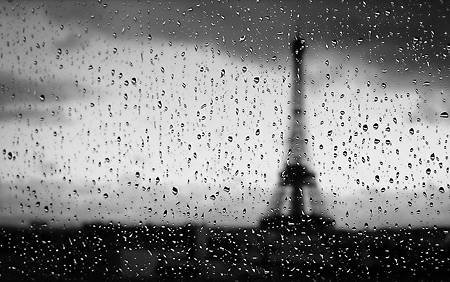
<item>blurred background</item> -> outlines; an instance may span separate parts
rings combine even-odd
[[[335,219],[337,227],[346,229],[379,226],[428,226],[449,224],[448,95],[449,83],[447,5],[438,1],[426,4],[403,2],[360,3],[351,1],[213,1],[207,2],[163,1],[97,1],[89,2],[56,1],[43,3],[32,1],[10,1],[2,3],[0,23],[1,132],[2,138],[0,217],[2,224],[25,224],[38,219],[53,225],[70,226],[92,221],[117,222],[133,224],[150,222],[158,224],[196,222],[229,226],[255,226],[266,211],[287,155],[292,77],[290,43],[296,30],[305,38],[308,45],[304,61],[304,88],[306,97],[307,153],[305,160],[316,173],[324,203],[320,208]]]
[[[190,261],[173,254],[189,254],[196,258],[208,258],[208,246],[213,245],[232,262],[240,251],[226,248],[253,244],[262,250],[248,250],[248,257],[227,266],[216,264],[213,272],[237,274],[251,270],[262,277],[270,272],[275,277],[291,266],[284,261],[276,272],[265,271],[273,255],[265,247],[282,245],[291,252],[299,246],[319,253],[312,261],[329,259],[312,272],[327,266],[331,273],[352,273],[339,264],[342,249],[354,245],[358,250],[344,252],[345,256],[366,258],[362,272],[378,266],[375,262],[398,243],[431,240],[421,248],[437,251],[426,261],[417,250],[417,261],[405,261],[403,270],[411,274],[409,263],[427,264],[426,272],[445,268],[448,263],[448,232],[407,234],[381,242],[378,236],[362,239],[345,232],[386,229],[446,228],[450,225],[449,96],[450,83],[448,21],[449,8],[444,1],[394,1],[100,1],[4,1],[0,5],[0,223],[3,227],[0,260],[12,279],[20,278],[16,263],[26,257],[17,250],[46,249],[52,236],[42,235],[40,227],[70,230],[52,256],[67,248],[91,250],[100,257],[90,258],[95,268],[104,275],[110,275],[115,263],[98,263],[120,252],[120,268],[124,277],[153,277],[162,256],[178,261]],[[303,63],[304,116],[306,153],[304,161],[317,175],[318,190],[305,190],[305,212],[326,215],[334,220],[333,230],[320,234],[295,236],[281,245],[276,236],[258,229],[261,219],[267,215],[288,156],[292,106],[293,62],[290,44],[298,33],[307,43]],[[82,265],[76,254],[50,272],[48,265],[35,267],[29,278],[42,271],[55,278],[61,265],[71,275],[91,269],[88,258],[80,269],[65,266]],[[398,251],[399,256],[387,259],[387,267],[411,256],[407,251]],[[286,193],[282,213],[290,213],[290,198]],[[157,233],[155,246],[139,245]],[[122,226],[140,229],[141,238],[130,230],[118,231]],[[115,233],[95,226],[116,226]],[[235,230],[233,240],[222,230]],[[378,248],[363,247],[368,240]],[[216,278],[209,269],[203,277]],[[335,253],[325,250],[330,242]],[[296,263],[309,261],[304,255]],[[294,256],[283,251],[279,257]],[[31,255],[32,261],[46,261]],[[176,242],[187,244],[179,250]],[[41,234],[37,242],[31,234]],[[257,260],[263,268],[250,264]],[[23,239],[13,244],[13,238]]]

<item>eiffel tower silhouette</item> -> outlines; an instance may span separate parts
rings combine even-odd
[[[306,185],[312,189],[317,189],[315,175],[308,169],[303,160],[306,150],[305,133],[304,116],[303,67],[303,58],[306,47],[306,42],[297,33],[291,45],[291,50],[294,62],[293,66],[294,70],[292,101],[291,99],[292,107],[290,135],[288,140],[289,144],[288,159],[287,157],[286,165],[280,174],[278,191],[275,192],[269,216],[262,219],[261,224],[261,228],[278,228],[282,226],[295,226],[302,229],[322,229],[332,226],[332,220],[322,215],[306,214],[304,210],[303,199],[303,192]],[[287,216],[281,215],[282,199],[288,186],[292,187],[291,204],[292,204],[291,213]]]

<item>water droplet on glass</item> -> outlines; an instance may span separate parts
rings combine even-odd
[[[363,124],[363,131],[367,131],[368,129],[368,127],[366,123],[364,126]]]

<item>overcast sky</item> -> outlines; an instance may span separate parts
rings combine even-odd
[[[325,203],[313,207],[333,217],[340,228],[356,228],[401,225],[448,225],[450,208],[448,144],[450,124],[444,113],[449,111],[448,93],[449,87],[448,34],[444,27],[449,8],[436,1],[432,7],[400,3],[379,5],[344,3],[333,5],[334,1],[288,2],[256,1],[196,3],[142,1],[77,3],[73,2],[9,2],[0,7],[0,127],[2,156],[0,160],[0,220],[5,225],[40,219],[59,225],[79,224],[90,221],[151,222],[156,224],[195,222],[224,225],[255,226],[268,207],[287,154],[292,72],[289,45],[295,30],[299,30],[309,44],[305,57],[305,82],[308,152],[305,161],[318,175],[320,199]]]

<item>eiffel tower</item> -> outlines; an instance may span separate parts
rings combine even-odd
[[[294,226],[294,229],[321,229],[330,227],[332,224],[332,220],[322,215],[306,214],[304,210],[303,199],[303,193],[306,186],[310,187],[310,189],[318,189],[316,183],[315,175],[308,169],[303,160],[306,151],[304,115],[303,69],[303,58],[306,47],[306,42],[297,33],[291,45],[291,50],[294,62],[293,67],[294,78],[293,79],[292,108],[290,134],[289,141],[289,149],[285,167],[280,174],[279,186],[274,195],[274,200],[268,216],[262,219],[261,224],[261,228],[266,229]],[[285,216],[281,214],[282,200],[288,187],[292,187],[291,202],[292,206],[290,215]]]

